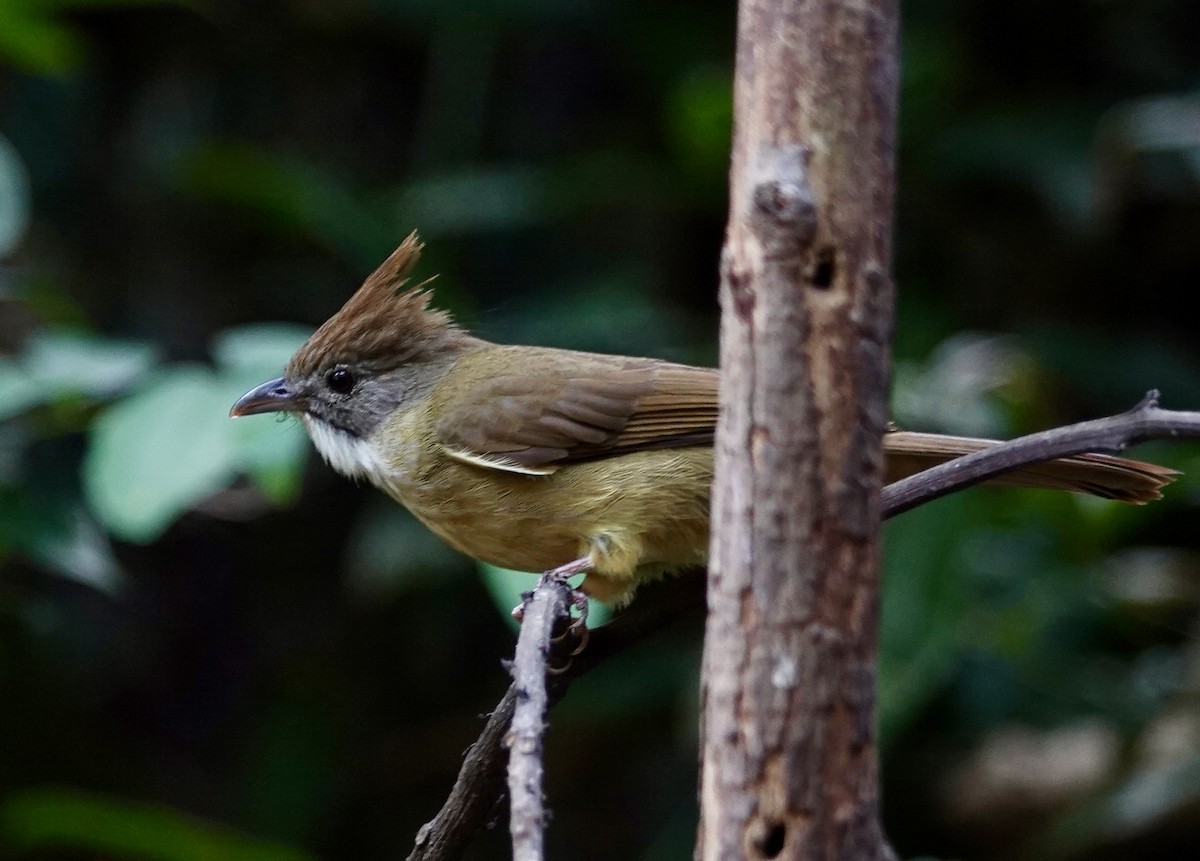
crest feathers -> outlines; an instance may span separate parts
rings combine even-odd
[[[433,277],[402,291],[419,259],[423,245],[415,230],[364,282],[339,311],[320,326],[289,362],[287,374],[303,376],[340,364],[367,364],[381,370],[434,355],[470,336],[457,327],[448,312],[428,307],[432,295],[426,288]]]

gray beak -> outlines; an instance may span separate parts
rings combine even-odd
[[[276,412],[300,411],[304,409],[303,398],[290,390],[286,384],[285,379],[281,377],[264,383],[247,392],[237,400],[230,410],[230,417],[239,417],[257,414]]]

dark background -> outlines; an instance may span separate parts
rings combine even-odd
[[[503,584],[526,583],[457,557],[374,491],[353,486],[316,461],[294,424],[224,418],[239,392],[277,372],[288,354],[412,228],[429,243],[419,275],[438,274],[438,300],[487,337],[714,362],[716,266],[725,217],[734,7],[733,2],[197,2],[0,1],[0,459],[0,857],[23,859],[379,859],[401,857],[447,793],[464,749],[507,684],[500,662],[513,648]],[[1144,0],[1140,3],[916,0],[905,4],[896,271],[900,289],[894,410],[905,426],[1004,436],[1127,408],[1154,385],[1174,408],[1200,407],[1195,295],[1200,285],[1200,7],[1192,0]],[[943,500],[889,524],[881,681],[886,827],[904,857],[1091,859],[1191,857],[1200,835],[1198,449],[1156,444],[1137,451],[1190,473],[1144,509],[1046,493],[980,489]],[[579,683],[553,714],[548,763],[551,856],[586,858],[689,858],[695,829],[698,618],[648,642]],[[507,857],[504,821],[476,841],[472,858]]]

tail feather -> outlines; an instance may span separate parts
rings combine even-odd
[[[1179,476],[1177,471],[1150,463],[1100,454],[1088,453],[1024,466],[989,480],[988,484],[1065,490],[1137,504],[1142,504],[1161,498],[1160,489]],[[957,457],[996,445],[998,441],[907,431],[891,431],[884,436],[888,481],[894,481]]]

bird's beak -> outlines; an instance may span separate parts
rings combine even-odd
[[[237,417],[274,412],[298,411],[303,410],[303,398],[288,388],[285,379],[281,377],[266,382],[247,392],[237,400],[230,410],[230,417]]]

